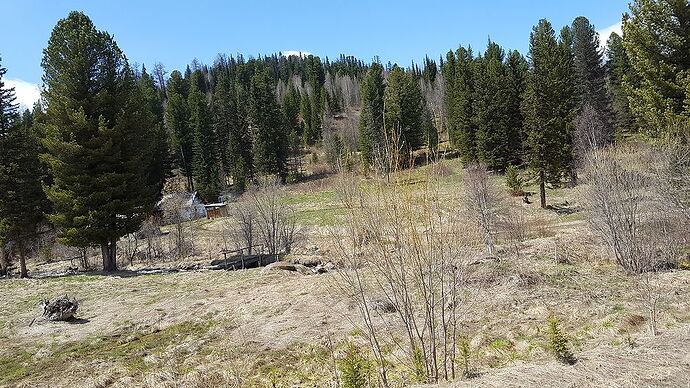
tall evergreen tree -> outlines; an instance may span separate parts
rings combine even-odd
[[[363,163],[367,166],[371,166],[374,162],[387,158],[387,148],[384,130],[384,96],[385,86],[382,66],[375,61],[371,66],[360,86],[361,102],[361,113],[359,125],[360,137],[360,150],[362,154]]]
[[[445,96],[450,144],[459,151],[463,163],[469,163],[477,159],[476,140],[476,128],[473,109],[474,87],[474,75],[477,64],[474,59],[471,48],[459,47],[455,53],[449,52],[447,57],[446,68],[446,98]]]
[[[242,192],[246,187],[247,183],[254,180],[253,147],[252,136],[250,131],[249,116],[249,94],[247,90],[236,81],[232,89],[232,96],[234,101],[234,105],[237,111],[236,122],[231,128],[228,143],[228,153],[233,183],[236,192]]]
[[[612,107],[615,119],[615,126],[620,133],[629,134],[636,131],[636,125],[629,104],[629,95],[623,83],[626,76],[631,82],[635,82],[634,77],[628,56],[623,45],[623,40],[619,34],[612,33],[607,42],[607,59],[608,81],[608,88],[612,96]]]
[[[269,69],[265,68],[257,71],[252,78],[251,87],[250,110],[250,121],[254,137],[254,165],[258,174],[263,175],[277,175],[284,182],[287,177],[288,138],[279,105],[276,101],[274,82]]]
[[[71,12],[68,17],[59,21],[53,30],[43,57],[45,91],[44,96],[47,103],[45,145],[48,152],[44,159],[49,163],[53,182],[45,192],[54,205],[50,219],[59,229],[59,238],[65,244],[83,247],[93,245],[101,245],[104,271],[116,271],[116,246],[120,237],[136,230],[152,210],[161,193],[150,187],[153,151],[149,146],[155,122],[152,113],[135,81],[134,76],[124,56],[113,39],[108,33],[97,30],[87,16],[79,12]]]
[[[211,121],[210,111],[206,96],[201,89],[204,76],[199,69],[192,74],[188,99],[189,115],[189,124],[194,136],[194,146],[193,150],[194,158],[193,172],[195,188],[203,200],[209,202],[216,202],[220,192],[219,181],[219,166],[216,138]]]
[[[524,115],[521,109],[522,100],[526,87],[526,82],[528,71],[528,63],[524,56],[516,50],[511,50],[508,54],[506,62],[508,83],[509,87],[508,100],[507,108],[508,108],[509,125],[508,133],[517,138],[509,140],[513,146],[515,152],[508,161],[510,165],[516,166],[522,164],[524,155],[524,144],[526,141],[526,134],[524,128]]]
[[[232,176],[232,164],[230,156],[230,139],[233,128],[237,123],[237,111],[232,93],[232,85],[226,73],[221,73],[218,77],[213,95],[212,104],[212,124],[216,139],[218,157],[219,175],[223,190],[227,189],[227,178]]]
[[[412,75],[395,64],[388,76],[384,93],[385,117],[388,136],[400,154],[396,159],[400,162],[408,162],[411,152],[421,147],[424,143],[424,136],[422,122],[424,104],[419,84]]]
[[[630,107],[645,134],[651,137],[657,137],[667,134],[673,134],[679,121],[687,122],[690,114],[690,76],[690,3],[685,0],[634,0],[630,6],[630,15],[625,15],[623,22],[623,43],[633,69],[640,82],[636,82],[626,75],[623,82],[631,99]]]
[[[147,73],[144,66],[138,84],[141,95],[153,116],[147,118],[153,121],[149,130],[151,136],[147,139],[148,145],[152,151],[151,155],[151,168],[148,185],[157,193],[162,192],[165,180],[169,176],[171,167],[169,138],[164,126],[164,111],[163,104],[160,98],[161,94],[154,79]]]
[[[48,209],[46,197],[42,189],[41,174],[41,168],[38,157],[40,148],[33,129],[31,113],[27,110],[21,118],[18,114],[15,93],[13,88],[6,88],[2,78],[7,70],[0,66],[0,192],[4,194],[0,195],[0,247],[11,241],[15,243],[15,249],[20,259],[20,277],[27,277],[26,256],[30,243],[36,238],[39,226],[44,220],[44,214]]]
[[[167,91],[168,95],[167,108],[165,112],[165,121],[168,129],[171,135],[171,146],[174,163],[181,170],[187,181],[187,188],[190,192],[194,190],[193,176],[194,144],[194,135],[192,130],[189,125],[189,111],[187,103],[187,86],[185,81],[179,71],[173,71],[167,85]]]
[[[587,18],[581,16],[574,20],[571,27],[572,37],[573,66],[577,97],[577,111],[581,112],[588,105],[592,108],[605,127],[610,131],[601,139],[602,145],[612,141],[614,137],[612,122],[611,104],[606,81],[606,70],[604,66],[603,53],[600,48],[599,34]]]
[[[476,134],[476,146],[478,159],[489,168],[502,171],[516,159],[520,150],[519,132],[512,132],[518,129],[510,126],[510,84],[506,66],[504,62],[504,50],[494,42],[489,42],[487,49],[483,57],[479,59],[474,79],[474,85],[473,112],[475,116]]]
[[[530,67],[523,106],[527,136],[528,162],[538,175],[540,190],[540,203],[542,208],[546,208],[546,199],[545,186],[547,182],[559,183],[564,173],[569,172],[572,167],[572,126],[574,106],[574,84],[572,78],[572,56],[566,41],[557,42],[552,25],[543,18],[534,28],[530,36]]]
[[[291,84],[283,99],[282,109],[287,131],[288,132],[289,154],[290,161],[289,166],[290,170],[289,173],[293,176],[297,176],[301,170],[300,166],[300,162],[302,138],[302,128],[299,121],[300,107],[300,94],[295,85]]]

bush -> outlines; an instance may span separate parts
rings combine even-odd
[[[523,185],[524,183],[522,178],[517,167],[511,165],[507,167],[505,173],[506,185],[511,195],[516,196],[520,196],[524,195]]]
[[[576,361],[574,355],[570,349],[566,335],[560,330],[560,321],[555,317],[553,316],[548,319],[548,334],[549,346],[554,353],[558,361],[568,365],[573,365]]]
[[[470,378],[474,376],[470,365],[470,361],[471,353],[469,340],[466,335],[462,335],[459,340],[458,349],[459,350],[460,362],[462,369],[463,376],[466,378]]]

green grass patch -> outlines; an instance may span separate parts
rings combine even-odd
[[[181,342],[188,337],[192,336],[198,338],[207,332],[217,322],[209,321],[203,322],[185,322],[172,325],[166,328],[148,333],[128,332],[112,336],[92,338],[61,347],[54,346],[53,352],[50,356],[34,361],[31,354],[24,350],[0,358],[0,385],[7,384],[12,385],[17,383],[26,377],[33,377],[50,375],[64,370],[71,363],[83,364],[95,360],[101,360],[122,365],[132,374],[149,371],[151,365],[146,364],[145,357],[154,354],[160,354],[170,346]]]

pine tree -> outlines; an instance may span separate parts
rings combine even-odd
[[[409,160],[411,152],[424,145],[424,134],[422,124],[424,104],[419,84],[412,75],[396,65],[394,65],[388,77],[384,93],[385,117],[388,137],[396,147],[396,152],[401,153],[395,158],[400,162],[405,162]]]
[[[522,101],[526,86],[526,82],[528,71],[528,62],[517,50],[511,50],[508,54],[506,62],[508,83],[509,87],[508,102],[508,108],[509,126],[508,133],[516,138],[512,138],[508,141],[513,145],[514,154],[508,160],[510,165],[517,166],[523,164],[524,144],[526,141],[526,134],[524,128],[524,115],[521,109]]]
[[[384,125],[384,93],[385,87],[382,66],[375,61],[371,66],[360,86],[361,102],[361,113],[359,125],[360,137],[360,150],[362,154],[362,160],[366,167],[371,166],[374,162],[386,159],[387,151],[385,142]]]
[[[189,125],[189,111],[187,103],[187,85],[179,71],[173,71],[167,85],[167,91],[168,95],[167,108],[165,112],[165,120],[168,130],[171,135],[171,146],[174,163],[181,170],[187,181],[187,188],[190,192],[194,190],[193,177],[193,163],[194,157],[193,153],[194,135]]]
[[[293,176],[297,176],[301,170],[300,165],[300,158],[302,150],[301,144],[302,134],[302,129],[299,118],[300,110],[300,93],[292,83],[283,99],[283,103],[282,108],[288,134],[290,166],[289,173]]]
[[[574,85],[571,76],[573,59],[566,41],[557,42],[553,28],[547,20],[543,19],[534,27],[530,37],[530,67],[523,106],[527,136],[528,160],[532,168],[537,172],[540,186],[540,203],[542,208],[546,207],[545,186],[547,182],[560,184],[563,174],[570,171],[572,167],[572,122],[574,107]]]
[[[506,66],[504,62],[504,50],[495,43],[489,42],[486,53],[479,59],[475,74],[473,106],[474,120],[477,129],[476,136],[477,158],[490,169],[502,171],[509,165],[512,160],[516,159],[520,149],[520,144],[516,141],[519,137],[519,133],[510,133],[518,129],[510,126],[510,85]]]
[[[615,125],[618,131],[623,134],[627,134],[634,133],[637,128],[629,104],[629,96],[624,85],[624,79],[627,77],[633,83],[634,77],[628,56],[623,45],[623,40],[617,33],[612,33],[607,42],[607,55],[608,87],[612,96],[612,107],[615,117]]]
[[[222,189],[226,190],[226,186],[227,178],[232,176],[233,167],[230,155],[230,144],[231,134],[238,123],[237,112],[232,92],[232,84],[226,74],[221,73],[218,78],[216,86],[213,94],[212,105],[212,125],[216,138],[220,181],[222,185]]]
[[[280,109],[276,101],[274,82],[269,69],[265,68],[257,71],[252,78],[251,87],[250,110],[250,121],[254,135],[254,165],[258,174],[263,175],[277,175],[284,182],[287,177],[288,138]]]
[[[612,121],[611,105],[606,82],[606,71],[603,60],[603,54],[599,46],[599,34],[586,17],[578,17],[573,21],[571,29],[572,35],[573,66],[577,97],[577,109],[580,113],[588,104],[609,131],[604,138],[600,139],[602,145],[612,142],[614,137]]]
[[[0,195],[0,248],[10,241],[14,242],[20,261],[20,277],[27,277],[26,257],[29,246],[32,240],[36,238],[39,226],[44,220],[44,212],[48,210],[47,200],[42,189],[41,175],[41,168],[38,156],[40,148],[33,128],[31,113],[27,110],[22,117],[18,116],[15,93],[13,88],[6,88],[2,79],[7,70],[0,66],[0,192],[4,194]]]
[[[171,163],[170,158],[170,146],[167,132],[164,127],[164,111],[163,104],[160,98],[161,94],[153,78],[147,73],[145,68],[142,68],[142,73],[138,83],[141,95],[153,116],[147,119],[153,121],[150,130],[150,136],[147,141],[147,145],[152,150],[151,155],[151,168],[148,185],[154,190],[154,193],[161,193],[166,179],[170,174]]]
[[[474,86],[475,69],[477,65],[474,59],[471,48],[460,47],[455,53],[449,52],[445,66],[446,94],[445,98],[448,124],[449,137],[451,145],[459,151],[464,164],[470,163],[477,160],[475,116],[473,110]]]
[[[229,162],[232,167],[231,174],[235,191],[240,192],[244,191],[248,182],[254,181],[253,148],[252,137],[250,132],[249,119],[249,114],[247,106],[249,99],[247,90],[242,86],[235,82],[232,91],[232,95],[235,107],[237,111],[236,122],[231,128],[228,143],[228,152]]]
[[[72,11],[68,17],[59,21],[53,30],[43,57],[45,96],[47,104],[45,145],[47,152],[45,159],[49,164],[53,182],[45,190],[54,207],[49,218],[59,230],[59,239],[65,244],[84,247],[97,244],[101,246],[104,271],[117,270],[116,249],[119,238],[136,230],[152,210],[161,193],[150,187],[153,151],[149,145],[156,120],[139,88],[123,54],[109,33],[96,30],[90,19],[82,13]]]
[[[630,15],[625,15],[623,21],[623,44],[635,74],[639,79],[638,83],[629,76],[624,76],[624,84],[630,97],[630,108],[646,135],[653,138],[668,134],[673,135],[679,121],[686,122],[689,114],[688,103],[690,99],[690,79],[688,75],[690,68],[690,4],[685,0],[634,0],[630,6]]]
[[[210,111],[205,93],[200,89],[204,75],[199,69],[192,74],[188,99],[189,115],[189,125],[194,134],[193,165],[194,186],[202,199],[208,202],[216,202],[220,192],[219,181],[219,165],[216,138],[211,121]]]

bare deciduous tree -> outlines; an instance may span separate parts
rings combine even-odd
[[[491,174],[487,171],[485,167],[479,164],[474,164],[467,168],[464,183],[464,196],[466,200],[466,205],[480,230],[489,255],[494,255],[496,227],[504,197],[503,191],[494,184],[491,180]]]
[[[470,244],[457,210],[457,198],[440,199],[441,192],[434,183],[437,177],[429,177],[427,189],[420,195],[407,189],[404,184],[395,181],[390,185],[381,180],[372,188],[362,189],[355,179],[342,174],[343,181],[338,191],[346,213],[345,229],[333,229],[338,251],[344,259],[347,270],[337,272],[341,290],[356,302],[364,328],[364,332],[377,362],[380,382],[384,386],[388,386],[389,373],[387,357],[398,357],[400,362],[408,367],[411,374],[424,383],[456,378],[457,342],[461,334],[460,320],[466,296],[466,266]],[[382,299],[389,308],[382,311],[375,299]],[[402,330],[406,341],[400,341],[397,330]],[[385,349],[391,345],[396,349],[391,356]]]
[[[587,157],[585,170],[589,182],[584,191],[584,200],[588,208],[589,222],[612,250],[619,265],[628,272],[637,274],[656,269],[661,265],[677,263],[680,252],[678,220],[668,202],[664,200],[663,186],[647,161],[639,160],[646,151],[618,146],[592,152]]]
[[[297,235],[297,229],[294,209],[285,203],[285,193],[277,177],[265,177],[258,186],[252,188],[245,194],[251,203],[253,215],[253,222],[261,242],[270,255],[277,255],[283,253],[289,253]]]

